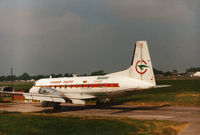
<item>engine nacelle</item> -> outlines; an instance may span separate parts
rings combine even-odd
[[[4,87],[0,87],[0,91],[8,92],[12,92],[13,90],[13,88],[8,86],[2,86]]]

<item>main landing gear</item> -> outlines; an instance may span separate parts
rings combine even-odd
[[[54,103],[53,108],[55,110],[61,110],[63,108],[59,105],[62,103]]]
[[[109,105],[114,103],[114,100],[112,99],[107,98],[105,99],[98,99],[96,102],[96,106]]]
[[[59,110],[63,108],[59,105],[62,103],[56,102],[42,101],[41,103],[42,107],[53,107],[54,110]]]

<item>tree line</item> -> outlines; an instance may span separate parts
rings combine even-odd
[[[161,74],[165,76],[179,75],[187,75],[189,73],[194,73],[198,71],[200,71],[200,67],[192,67],[188,69],[185,69],[187,70],[183,73],[178,73],[178,70],[174,69],[171,71],[164,72],[156,69],[154,67],[153,71],[154,69],[154,74]]]
[[[20,80],[32,80],[32,79],[36,80],[44,78],[49,78],[51,76],[52,78],[63,77],[72,77],[73,75],[73,73],[58,74],[42,75],[30,75],[27,73],[23,73],[22,75],[18,76],[13,75],[12,78],[13,81]],[[177,74],[178,74],[178,70],[175,69],[171,71],[164,72],[160,70],[158,70],[154,68],[154,73],[155,75],[160,74],[166,76],[171,76]],[[103,75],[107,74],[102,70],[99,70],[92,72],[89,74],[83,74],[77,76],[90,76]],[[181,73],[181,74],[185,74],[189,72],[195,72],[200,71],[200,67],[194,68],[196,67],[192,67],[192,68],[187,69],[185,73]],[[9,81],[11,80],[11,76],[9,75],[7,76],[0,76],[0,81]]]
[[[0,76],[0,81],[10,81],[12,79],[13,81],[20,80],[33,80],[31,79],[35,80],[38,80],[44,78],[49,78],[51,76],[52,78],[63,77],[72,77],[73,75],[73,73],[58,74],[42,75],[30,75],[27,73],[23,73],[22,75],[18,76],[13,75],[11,78],[11,75],[5,76]],[[91,73],[89,75],[87,74],[83,74],[77,76],[90,76],[101,75],[105,75],[106,73],[102,70],[97,70],[99,71],[95,71]]]

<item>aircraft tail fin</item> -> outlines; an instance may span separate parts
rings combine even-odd
[[[154,76],[152,64],[151,60],[147,43],[147,41],[137,41],[135,47],[134,51],[134,55],[132,61],[130,69],[130,77],[137,79],[143,80],[148,82],[152,84],[154,85],[152,86],[156,86],[155,78]]]
[[[137,41],[135,45],[135,47],[133,57],[131,62],[131,66],[127,69],[119,72],[108,74],[111,76],[127,76],[136,79],[143,80],[152,84],[152,86],[156,86],[155,78],[154,76],[152,64],[151,60],[147,43],[147,41]]]

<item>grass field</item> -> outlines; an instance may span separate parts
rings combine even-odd
[[[89,117],[67,116],[69,115],[59,116],[51,114],[40,114],[14,113],[0,112],[0,135],[8,134],[9,135],[53,135],[57,134],[58,135],[95,135],[126,135],[130,134],[147,135],[175,135],[185,127],[187,123],[174,122],[170,121],[146,120],[135,120],[126,118],[96,117]]]
[[[33,85],[33,83],[14,83],[14,85],[13,85],[15,90],[19,90],[28,91]],[[10,83],[0,83],[0,86],[11,86]]]
[[[194,106],[200,106],[200,80],[167,80],[163,81],[157,81],[157,84],[160,85],[172,85],[171,87],[161,88],[147,90],[132,96],[120,98],[115,101],[124,104],[140,104],[138,105],[145,104],[164,104],[175,105]]]

